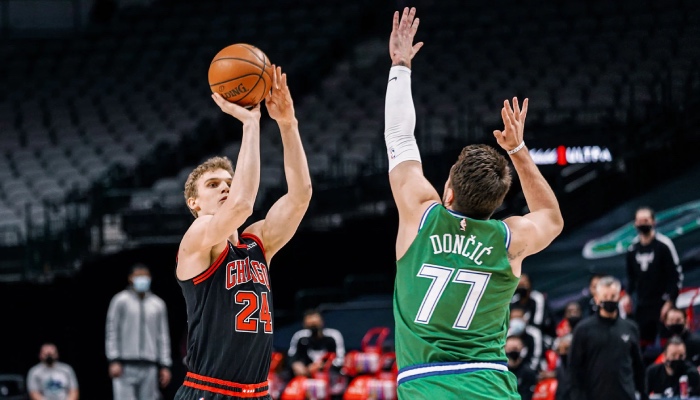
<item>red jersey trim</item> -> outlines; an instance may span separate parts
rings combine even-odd
[[[266,259],[264,246],[260,238],[257,236],[251,233],[245,233],[241,234],[241,239],[246,238],[250,238],[254,240],[258,245],[261,249],[265,258]]]
[[[268,395],[268,382],[264,382],[256,384],[242,384],[196,374],[188,371],[183,385],[197,389],[234,397],[245,398],[260,398]],[[224,388],[216,387],[208,385],[208,383],[226,387]],[[196,380],[204,383],[193,382],[190,380]]]
[[[193,279],[193,283],[196,285],[201,283],[212,275],[218,268],[222,263],[229,251],[229,243],[227,240],[227,244],[225,248],[222,252],[218,257],[206,271]]]

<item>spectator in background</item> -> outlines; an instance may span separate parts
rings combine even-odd
[[[686,349],[682,339],[677,336],[673,336],[667,341],[664,351],[665,362],[658,364],[653,364],[648,367],[646,371],[646,384],[650,395],[660,395],[664,398],[677,398],[683,395],[696,397],[700,395],[700,376],[695,367],[686,360]],[[687,383],[687,393],[681,393],[680,384],[681,376]]]
[[[545,295],[541,292],[532,288],[531,281],[528,274],[522,273],[515,292],[511,302],[525,309],[525,318],[528,323],[538,328],[544,335],[552,337],[556,336],[555,328],[556,328],[553,316]]]
[[[517,304],[511,304],[509,328],[507,333],[507,337],[516,336],[520,338],[524,346],[522,353],[523,362],[529,365],[535,372],[539,372],[542,368],[545,346],[542,333],[538,328],[532,325],[528,324],[525,318],[525,309]]]
[[[115,399],[123,399],[152,400],[161,398],[160,388],[164,388],[170,383],[172,366],[170,336],[166,304],[162,299],[150,291],[151,275],[149,268],[141,263],[131,267],[128,279],[128,287],[114,295],[110,302],[107,314],[105,342],[106,356],[109,363],[109,375],[112,379],[113,395]]]
[[[30,400],[79,400],[79,387],[75,372],[71,366],[65,363],[58,361],[59,355],[56,345],[52,343],[45,343],[41,346],[39,356],[40,362],[30,369],[27,376],[27,387]],[[1,392],[0,397],[3,397]]]
[[[700,366],[700,335],[690,330],[687,325],[685,312],[677,308],[673,307],[666,314],[663,326],[659,335],[659,341],[661,348],[665,347],[666,343],[671,336],[678,336],[684,342],[685,346],[686,360],[690,361],[696,367]]]
[[[648,392],[645,387],[645,370],[639,345],[639,332],[635,324],[631,321],[619,318],[619,302],[621,287],[620,281],[612,276],[601,277],[596,286],[596,300],[599,310],[597,316],[588,318],[580,322],[574,330],[569,355],[569,369],[571,380],[571,392],[573,400],[600,400],[604,399],[627,400],[635,400],[635,392],[639,393],[641,400],[648,399]]]
[[[324,321],[319,310],[311,309],[305,312],[303,318],[303,328],[295,333],[292,337],[288,353],[292,371],[294,376],[300,376],[313,377],[315,373],[323,369],[325,364],[324,357],[330,353],[336,353],[329,372],[331,376],[331,394],[336,397],[341,395],[347,383],[340,373],[343,365],[345,354],[344,340],[341,332],[335,329],[324,327]]]
[[[638,235],[627,250],[626,265],[628,284],[628,294],[633,305],[633,317],[639,326],[640,334],[640,343],[643,349],[655,342],[659,329],[667,311],[674,306],[677,297],[682,286],[683,275],[678,256],[673,242],[669,238],[655,231],[655,218],[654,211],[649,207],[644,206],[637,209],[634,222]]]
[[[583,290],[582,293],[583,297],[579,301],[582,313],[582,317],[585,318],[589,316],[597,314],[597,305],[595,299],[595,289],[598,281],[604,275],[597,273],[592,273],[590,277],[589,282],[588,288]]]
[[[570,301],[565,307],[564,315],[557,327],[556,332],[557,337],[561,337],[568,334],[572,332],[576,325],[580,322],[582,318],[582,314],[581,305],[575,301]]]
[[[556,339],[554,345],[554,349],[557,353],[559,360],[558,364],[555,370],[555,377],[557,381],[557,387],[555,397],[556,400],[568,400],[572,399],[571,394],[571,381],[568,361],[568,357],[573,335],[571,334],[566,334]]]
[[[517,390],[523,400],[531,400],[533,396],[535,387],[538,381],[537,374],[525,361],[523,356],[523,352],[525,348],[523,341],[519,336],[509,336],[506,340],[504,351],[508,359],[507,363],[509,371],[513,373],[517,379]]]

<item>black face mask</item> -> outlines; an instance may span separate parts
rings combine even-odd
[[[321,328],[317,326],[312,326],[307,328],[311,331],[311,336],[318,336],[318,335],[321,330]]]
[[[52,356],[46,356],[43,361],[49,366],[51,366],[55,363],[56,359]]]
[[[506,356],[511,360],[514,361],[518,361],[520,358],[520,352],[518,351],[509,351],[511,352],[506,352]]]
[[[515,295],[518,295],[520,299],[522,299],[527,298],[527,297],[529,294],[529,290],[526,288],[522,287],[518,287],[515,291]]]
[[[611,313],[617,310],[618,310],[618,306],[619,302],[617,301],[603,301],[600,303],[600,307],[604,310],[609,313]]]
[[[581,317],[579,316],[572,316],[567,319],[570,327],[573,330],[576,325],[581,321]]]
[[[685,324],[671,324],[666,327],[670,335],[680,335],[684,332],[685,328]]]
[[[667,361],[669,367],[673,370],[674,374],[680,374],[684,372],[687,368],[685,360],[679,360],[681,359],[677,360]]]
[[[640,234],[646,235],[650,233],[653,227],[651,226],[653,225],[639,225],[635,227]]]

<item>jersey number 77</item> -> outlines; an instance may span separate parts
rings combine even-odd
[[[465,269],[457,269],[455,274],[455,268],[426,264],[424,264],[416,276],[426,278],[433,280],[429,288],[424,297],[414,322],[421,324],[428,324],[447,286],[450,282],[458,284],[470,284],[470,288],[454,323],[452,328],[464,330],[468,330],[480,301],[485,291],[492,273],[479,272]]]

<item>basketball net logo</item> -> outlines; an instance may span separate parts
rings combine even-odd
[[[460,222],[460,229],[461,231],[465,231],[466,229],[467,223],[465,218],[463,218]]]

